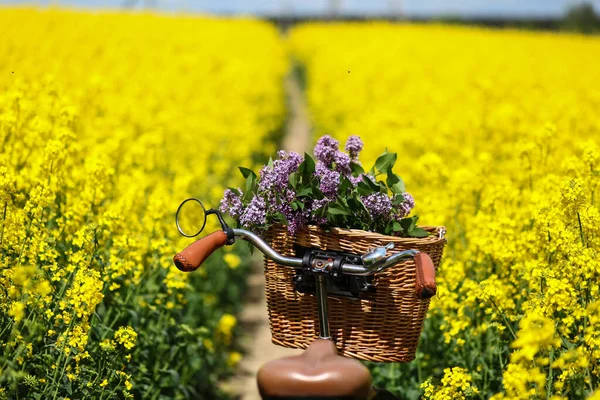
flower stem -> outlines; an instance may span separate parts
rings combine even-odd
[[[585,240],[582,225],[581,218],[579,212],[577,212],[578,221],[579,225],[580,235],[583,248],[584,246],[585,248]]]
[[[516,335],[511,326],[505,315],[505,313],[498,307],[494,301],[490,298],[490,301],[492,304],[500,314],[502,317],[507,327],[515,340],[517,339]]]
[[[552,364],[554,359],[554,349],[550,349],[549,360],[549,369],[547,383],[546,387],[547,395],[547,399],[550,399],[552,390],[553,372]]]
[[[5,201],[4,210],[3,209],[2,225],[0,231],[0,245],[2,244],[3,240],[4,227],[6,218],[7,212],[8,201]]]

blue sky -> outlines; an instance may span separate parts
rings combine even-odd
[[[222,14],[278,14],[282,13],[307,14],[318,14],[327,13],[332,2],[338,2],[342,14],[379,14],[397,10],[407,15],[445,15],[449,14],[466,16],[473,15],[493,15],[537,17],[556,16],[562,15],[568,7],[581,1],[575,0],[411,0],[243,0],[128,0],[139,7],[145,4],[153,5],[157,8],[169,11],[180,11],[203,12]],[[102,7],[117,8],[122,6],[127,0],[32,0],[27,1],[15,0],[0,0],[0,4],[26,4],[30,3],[42,5],[55,4],[66,6],[89,7],[97,8]],[[588,1],[593,4],[596,10],[600,12],[600,0]]]

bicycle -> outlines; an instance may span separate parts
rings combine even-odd
[[[257,384],[263,400],[326,400],[339,399],[374,400],[391,400],[399,399],[388,391],[373,388],[371,384],[372,378],[367,368],[356,360],[338,355],[329,330],[327,279],[331,274],[364,277],[383,271],[409,258],[413,258],[417,267],[415,295],[422,299],[429,299],[436,293],[435,267],[428,254],[414,250],[405,250],[386,257],[393,244],[376,248],[361,255],[356,255],[310,248],[300,257],[284,256],[275,251],[268,243],[255,233],[242,229],[234,229],[229,227],[218,210],[212,209],[207,211],[199,199],[189,198],[180,204],[176,214],[176,224],[180,233],[187,237],[194,237],[204,231],[207,215],[216,215],[222,228],[196,241],[174,256],[173,260],[178,269],[185,272],[195,271],[216,250],[226,245],[233,245],[238,238],[247,241],[282,267],[302,270],[314,276],[319,322],[319,336],[301,355],[281,358],[268,362],[260,368],[257,374]],[[203,220],[200,229],[192,234],[185,232],[181,225],[181,211],[190,200],[196,202],[196,220]]]

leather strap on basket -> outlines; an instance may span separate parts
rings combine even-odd
[[[421,252],[415,256],[416,272],[416,281],[415,288],[417,297],[421,299],[428,299],[432,297],[436,294],[435,268],[432,260],[428,254]]]

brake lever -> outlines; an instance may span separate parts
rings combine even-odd
[[[388,243],[386,246],[378,247],[360,257],[362,261],[365,266],[369,266],[375,264],[386,256],[387,250],[394,249],[394,243]]]

